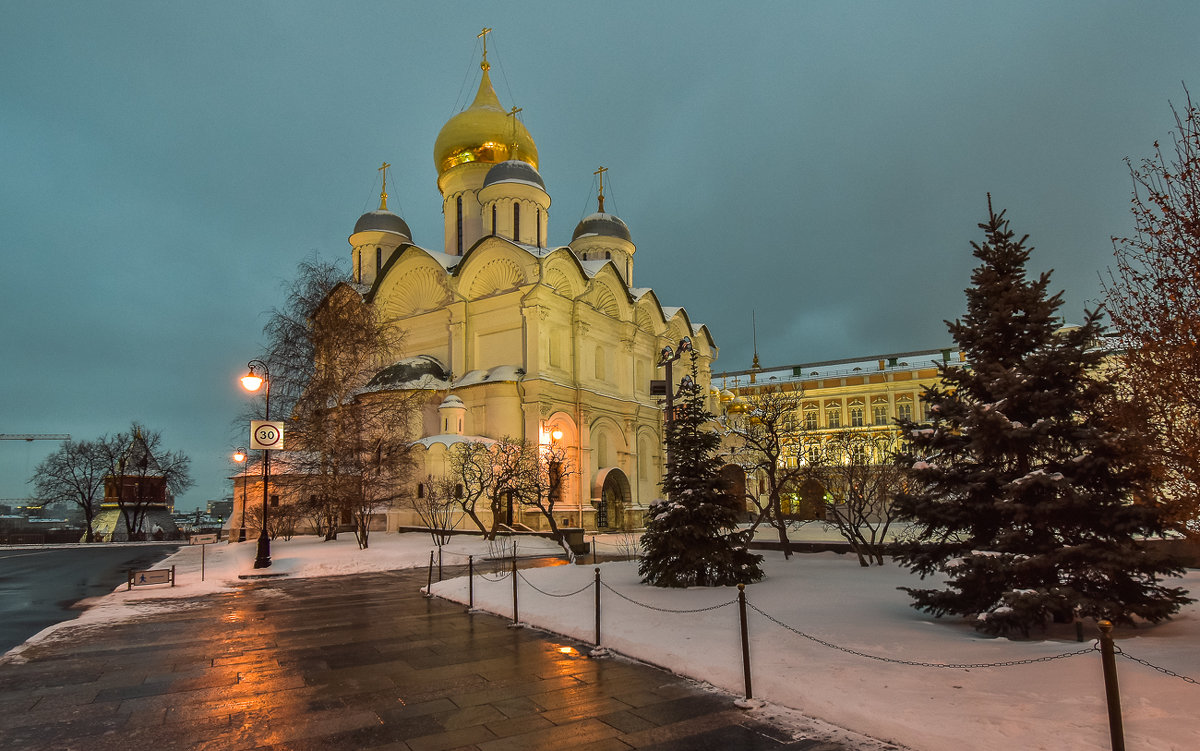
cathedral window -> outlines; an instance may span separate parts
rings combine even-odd
[[[605,353],[603,347],[597,346],[595,350],[595,378],[599,380],[605,380],[607,374],[606,370]]]
[[[456,232],[457,254],[461,256],[463,252],[463,213],[462,198],[460,195],[456,200]]]
[[[519,203],[513,203],[513,241],[520,242],[520,208]]]
[[[424,483],[417,483],[417,498],[422,500],[425,496],[425,487]]]
[[[492,204],[491,219],[492,224],[491,229],[491,234],[494,235],[497,233],[497,208],[496,204]]]
[[[382,247],[376,247],[376,276],[380,273],[382,266]]]
[[[542,219],[540,207],[536,212],[537,247],[542,247]]]

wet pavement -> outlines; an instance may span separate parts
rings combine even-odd
[[[571,749],[597,751],[640,749],[659,751],[763,750],[850,751],[849,747],[820,740],[793,740],[794,733],[768,724],[733,706],[733,696],[704,690],[693,682],[654,668],[616,658],[588,659],[587,646],[507,624],[497,616],[464,613],[461,605],[421,597],[424,571],[252,583],[234,592],[181,601],[160,601],[164,610],[128,622],[65,629],[0,667],[0,747],[7,749],[390,749],[411,751]]]

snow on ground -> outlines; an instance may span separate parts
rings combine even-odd
[[[747,587],[754,697],[772,702],[761,712],[802,725],[788,709],[921,751],[1039,749],[1097,751],[1110,748],[1100,658],[1096,652],[1040,663],[969,669],[931,668],[870,659],[818,644],[767,620],[754,607],[797,630],[838,646],[888,659],[935,663],[988,663],[1049,657],[1092,647],[1093,632],[1082,645],[1073,640],[1073,629],[1026,641],[982,637],[961,621],[932,619],[911,608],[898,586],[923,586],[906,571],[894,566],[861,569],[853,556],[826,553],[795,556],[791,562],[767,552],[765,581]],[[744,693],[736,588],[657,589],[639,584],[635,562],[600,563],[602,583],[601,643],[609,649],[709,683],[736,694]],[[27,642],[70,637],[70,629],[99,625],[169,608],[187,608],[187,599],[244,585],[239,575],[254,574],[255,542],[207,545],[201,582],[201,546],[187,546],[155,568],[176,566],[177,586],[119,587],[110,595],[92,600],[79,619],[48,628]],[[1200,687],[1122,658],[1118,662],[1127,747],[1162,751],[1192,751],[1200,747]],[[370,548],[360,552],[351,534],[329,543],[308,537],[272,543],[273,572],[298,577],[338,575],[427,566],[432,545],[428,534],[373,534]],[[586,565],[523,569],[518,580],[520,621],[588,643],[594,640],[594,567]],[[1191,604],[1169,624],[1117,631],[1118,644],[1130,655],[1200,680],[1200,605]],[[475,607],[511,617],[512,579],[492,574],[474,579]],[[442,550],[446,566],[475,554],[477,563],[498,552],[480,539],[457,536]],[[465,603],[469,592],[465,577],[433,584],[435,595]],[[558,547],[542,539],[521,539],[520,556],[554,555]],[[629,548],[627,536],[600,536],[601,554]],[[1200,594],[1200,569],[1185,575],[1183,585]],[[10,651],[0,662],[20,659],[25,645]],[[694,613],[668,613],[646,607],[674,610],[715,609]]]
[[[1099,652],[1039,663],[987,668],[956,669],[923,667],[870,659],[816,644],[749,610],[753,695],[859,732],[925,751],[1111,748]],[[797,556],[789,563],[779,554],[766,554],[767,579],[747,588],[747,602],[791,627],[838,646],[894,660],[936,663],[977,664],[1042,658],[1091,648],[1094,630],[1083,644],[1074,641],[1072,629],[1047,639],[1020,641],[980,636],[963,622],[932,619],[911,608],[898,586],[911,586],[920,581],[898,566],[862,569],[854,557],[828,553]],[[601,563],[602,591],[601,645],[622,653],[737,693],[744,692],[736,588],[655,589],[640,584],[634,562]],[[1127,743],[1130,748],[1188,751],[1200,748],[1200,719],[1194,709],[1200,698],[1200,687],[1123,659],[1118,662]],[[518,608],[521,621],[587,642],[594,641],[594,587],[571,597],[550,597],[577,591],[595,578],[591,565],[520,571]],[[1118,644],[1133,656],[1200,679],[1200,607],[1192,604],[1171,624],[1117,631]],[[475,607],[511,617],[512,582],[475,579]],[[462,603],[468,598],[465,578],[434,584],[433,593]],[[1194,592],[1200,591],[1200,571],[1191,571],[1183,582]],[[644,606],[675,610],[716,609],[695,613],[665,613]]]

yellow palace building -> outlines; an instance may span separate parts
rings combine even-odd
[[[720,415],[733,420],[751,410],[757,397],[767,389],[794,395],[799,406],[794,417],[798,445],[789,447],[786,462],[820,464],[824,445],[835,438],[856,437],[852,445],[862,447],[863,455],[855,459],[867,465],[890,462],[889,452],[899,431],[895,419],[923,421],[929,418],[927,405],[920,399],[923,390],[939,381],[938,364],[965,364],[963,353],[953,348],[878,355],[873,357],[807,363],[760,369],[756,355],[753,368],[713,374],[713,381],[720,390]],[[810,481],[794,499],[797,514],[823,508],[825,489]],[[751,477],[746,479],[753,495],[756,479]]]

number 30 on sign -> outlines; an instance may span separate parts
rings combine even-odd
[[[284,426],[283,421],[265,421],[255,420],[250,423],[250,448],[257,450],[279,450],[283,448]]]

